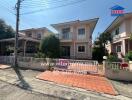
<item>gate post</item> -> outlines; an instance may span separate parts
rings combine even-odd
[[[108,56],[103,56],[103,73],[105,74],[106,63],[107,57]]]
[[[51,58],[46,58],[48,69],[51,70],[51,63],[50,65],[51,61]]]
[[[129,61],[129,70],[132,71],[132,61]]]

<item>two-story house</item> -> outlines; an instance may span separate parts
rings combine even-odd
[[[34,28],[22,30],[19,32],[19,36],[18,40],[19,38],[18,45],[18,51],[19,55],[27,56],[31,56],[38,51],[39,44],[42,38],[43,38],[51,34],[53,34],[51,31],[44,27],[42,28]],[[6,51],[5,53],[6,50],[11,51],[12,51],[12,54],[14,50],[14,46],[15,38],[10,38],[8,39],[4,39],[0,40],[0,53],[1,55],[5,55]]]
[[[81,21],[79,20],[67,22],[63,23],[55,24],[50,25],[53,27],[57,30],[59,34],[58,35],[60,40],[61,50],[61,55],[63,58],[67,58],[82,59],[91,59],[92,57],[92,34],[95,27],[97,23],[98,19],[99,18],[94,18],[96,19],[85,20]]]
[[[108,43],[106,46],[106,47],[110,54],[112,51],[113,53],[117,53],[119,58],[123,58],[123,56],[125,56],[128,51],[132,50],[132,41],[130,39],[130,35],[132,35],[132,13],[129,13],[125,14],[122,16],[117,17],[105,31],[105,33],[111,33],[113,39],[112,43]]]

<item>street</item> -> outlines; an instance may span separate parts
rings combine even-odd
[[[53,96],[45,95],[40,93],[28,91],[20,88],[16,86],[10,84],[2,81],[0,81],[0,100],[24,100],[22,99],[27,100],[63,100],[65,99],[55,97]]]

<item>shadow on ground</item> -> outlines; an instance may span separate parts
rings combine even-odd
[[[24,89],[31,89],[30,85],[25,81],[24,77],[21,72],[19,67],[12,66],[12,67],[14,70],[18,78],[18,80],[21,82],[17,85]]]

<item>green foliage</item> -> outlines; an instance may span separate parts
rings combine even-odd
[[[48,36],[43,39],[42,40],[40,46],[40,51],[45,54],[46,57],[54,58],[58,58],[60,54],[60,44],[59,39],[54,36],[55,35],[51,35],[49,36]]]
[[[45,58],[46,57],[44,53],[38,52],[37,55],[36,53],[34,57],[37,58]]]
[[[118,57],[116,53],[111,53],[108,57],[107,61],[112,62],[120,62],[120,59]]]
[[[105,48],[105,43],[106,45],[109,40],[111,43],[112,39],[111,34],[109,33],[104,33],[100,34],[100,35],[94,43],[95,47],[93,48],[92,55],[94,60],[99,60],[97,61],[101,63],[103,60],[103,56],[107,56],[108,54],[108,52]]]
[[[4,39],[11,38],[15,36],[15,32],[12,28],[12,27],[8,25],[1,19],[0,20],[0,39]]]
[[[112,41],[112,37],[110,33],[102,33],[99,37],[99,41],[104,44],[106,44],[109,40],[111,42]]]
[[[125,59],[128,61],[132,61],[132,51],[130,51],[126,54]]]
[[[104,56],[108,55],[107,49],[106,51],[104,47],[94,47],[92,51],[92,59],[94,60],[98,60],[99,63],[102,63],[103,59],[103,55]]]

